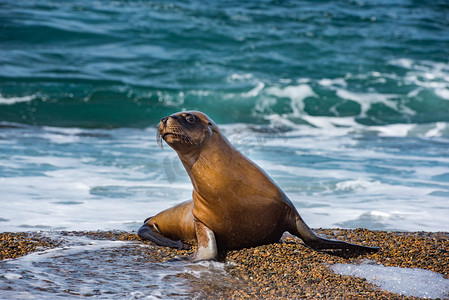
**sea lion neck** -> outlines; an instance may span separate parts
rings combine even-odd
[[[198,169],[211,168],[217,169],[224,163],[223,158],[223,153],[232,152],[237,151],[230,143],[221,133],[219,134],[216,133],[204,140],[201,144],[181,150],[176,151],[187,172],[192,179],[192,172]]]
[[[195,164],[198,160],[201,154],[200,149],[196,148],[192,148],[187,150],[181,151],[176,151],[184,167],[190,175],[190,171]]]
[[[191,180],[195,192],[199,194],[208,193],[214,190],[220,189],[221,185],[226,183],[229,179],[227,174],[232,174],[229,169],[232,165],[232,161],[237,157],[242,156],[222,134],[217,134],[202,143],[198,152],[193,156],[189,156],[190,160],[187,160],[185,154],[182,158],[183,164]]]

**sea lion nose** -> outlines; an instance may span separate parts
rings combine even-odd
[[[161,119],[161,123],[164,125],[166,125],[167,121],[169,117],[165,117]]]

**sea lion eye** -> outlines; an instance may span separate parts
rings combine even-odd
[[[186,115],[185,120],[189,123],[193,123],[195,122],[195,118],[194,116],[189,114],[190,115]]]

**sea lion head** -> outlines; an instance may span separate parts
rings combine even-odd
[[[210,138],[218,129],[214,122],[204,113],[197,111],[186,111],[184,112],[179,112],[166,117],[162,118],[158,126],[158,141],[164,140],[169,146],[178,151],[198,147]]]

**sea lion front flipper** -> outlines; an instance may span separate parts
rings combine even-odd
[[[145,224],[140,227],[138,231],[138,235],[142,238],[153,242],[160,246],[170,247],[172,248],[176,248],[179,250],[185,249],[189,249],[190,247],[189,245],[184,243],[181,241],[175,241],[163,236],[157,232],[154,231],[149,225]]]
[[[205,225],[197,220],[195,220],[195,226],[196,236],[198,244],[198,247],[191,260],[195,262],[205,260],[216,260],[218,257],[218,250],[217,246],[214,232]]]

